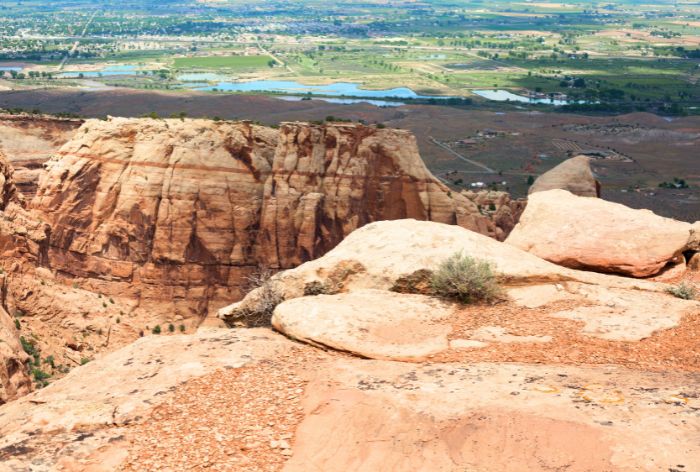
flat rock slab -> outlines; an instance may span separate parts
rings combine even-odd
[[[194,465],[206,470],[264,470],[344,472],[409,471],[552,472],[700,470],[700,416],[700,378],[697,373],[646,372],[613,366],[586,367],[509,363],[409,363],[362,359],[326,353],[288,340],[266,329],[227,331],[209,331],[190,336],[152,336],[79,368],[47,388],[0,407],[0,472],[102,472],[118,470],[191,470]],[[251,391],[269,403],[238,417],[225,414],[250,400]],[[242,461],[244,457],[276,454],[278,467],[255,468]],[[140,451],[152,443],[153,462],[140,461]],[[289,426],[282,438],[280,429],[272,430],[281,423]],[[174,465],[171,455],[184,458]],[[299,420],[284,422],[290,414]]]
[[[552,316],[585,322],[582,333],[595,337],[612,341],[638,341],[651,336],[655,331],[677,327],[684,315],[700,312],[700,303],[676,298],[668,294],[620,289],[614,289],[580,284],[569,284],[570,289],[585,303],[578,307],[554,313]]]
[[[449,349],[448,337],[452,326],[445,322],[453,312],[453,307],[434,298],[420,295],[409,295],[377,290],[360,290],[349,293],[298,298],[286,301],[276,308],[272,320],[273,326],[281,332],[295,339],[311,344],[348,352],[367,358],[399,360],[416,360]]]
[[[698,392],[698,375],[651,374],[612,367],[582,368],[566,366],[507,364],[410,364],[393,362],[344,359],[313,371],[316,379],[307,386],[305,404],[307,415],[297,430],[292,456],[283,470],[289,472],[323,471],[328,472],[401,471],[450,472],[465,471],[508,472],[565,470],[569,472],[672,470],[697,470],[700,466],[699,420],[696,411],[697,399],[687,397]]]
[[[471,339],[475,341],[482,342],[516,343],[546,343],[552,340],[552,336],[525,336],[510,334],[505,328],[498,326],[487,326],[478,329],[472,334]]]

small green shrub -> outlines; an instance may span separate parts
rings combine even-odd
[[[502,291],[498,283],[495,271],[489,262],[473,258],[460,252],[453,255],[443,262],[433,274],[430,281],[432,289],[436,295],[457,300],[463,303],[484,302],[492,302],[502,297]]]
[[[32,371],[32,375],[37,386],[40,388],[44,387],[48,385],[48,379],[52,376],[38,368],[34,368]]]
[[[160,334],[161,334],[161,326],[159,325],[157,325],[153,328],[152,333],[157,335]]]
[[[175,332],[175,327],[171,322],[168,326],[168,331],[171,333]]]
[[[81,358],[80,364],[83,365],[84,365],[90,362],[90,359],[88,358]]]
[[[180,327],[179,328],[180,332],[184,333],[186,329],[186,327],[182,324],[178,326]]]
[[[669,287],[666,291],[670,294],[678,298],[686,300],[693,300],[697,298],[698,292],[696,288],[692,285],[685,282],[681,282],[680,284]]]
[[[29,340],[28,341],[25,337],[21,336],[20,338],[20,342],[24,351],[29,355],[32,356],[39,353],[33,341]]]
[[[17,330],[19,330],[21,329],[21,325],[19,319],[15,318],[14,323]]]

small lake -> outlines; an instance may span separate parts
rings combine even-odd
[[[506,90],[474,90],[473,93],[489,100],[505,102],[513,102],[533,104],[544,104],[558,106],[566,105],[570,103],[564,100],[554,100],[547,98],[532,98],[515,94]]]
[[[295,81],[258,80],[247,82],[237,82],[221,81],[214,85],[203,86],[195,83],[185,84],[187,88],[203,91],[210,91],[214,90],[236,92],[264,92],[287,93],[293,95],[307,94],[334,97],[344,97],[378,99],[387,98],[450,98],[448,97],[428,96],[420,95],[408,88],[402,87],[383,90],[371,90],[363,89],[356,83],[339,82],[326,85],[304,85]]]
[[[79,78],[81,74],[85,78],[93,78],[113,76],[134,75],[138,74],[137,66],[133,65],[110,65],[98,71],[77,71],[65,72],[59,75],[59,78]]]
[[[23,68],[22,67],[14,66],[0,66],[0,71],[4,71],[2,72],[9,71],[14,71],[19,72],[23,70]]]
[[[314,97],[314,100],[319,100],[334,104],[361,104],[361,103],[373,105],[379,107],[399,107],[407,104],[406,103],[397,101],[376,100],[370,99],[356,99],[338,98]],[[286,101],[302,101],[308,97],[286,95],[288,96],[275,96],[275,98]]]

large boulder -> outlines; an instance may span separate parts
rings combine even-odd
[[[555,189],[559,189],[566,190],[576,195],[588,197],[600,197],[600,184],[596,179],[590,167],[590,158],[584,155],[580,155],[567,160],[537,178],[529,190],[529,194]]]
[[[631,209],[622,205],[593,198],[579,197],[563,189],[532,193],[519,223],[507,239],[507,243],[544,259],[566,267],[626,275],[636,277],[646,277],[656,275],[667,266],[682,262],[682,254],[689,246],[692,225],[659,216],[648,210]]]
[[[604,285],[608,287],[631,288],[643,287],[653,291],[664,290],[651,282],[633,281],[618,277],[573,270],[553,264],[520,249],[457,226],[411,220],[399,220],[372,223],[351,233],[341,244],[324,256],[293,269],[276,274],[269,282],[281,299],[291,299],[314,293],[330,293],[363,289],[388,290],[407,283],[415,275],[436,269],[443,260],[458,252],[488,261],[494,266],[504,284],[515,285],[549,282],[575,281]],[[219,317],[232,325],[239,323],[252,312],[258,312],[267,295],[267,290],[260,288],[251,292],[241,301],[219,311]]]

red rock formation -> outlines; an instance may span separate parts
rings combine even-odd
[[[46,115],[24,114],[15,115],[7,114],[0,114],[0,151],[4,153],[14,168],[14,181],[18,190],[29,200],[34,196],[40,175],[43,170],[42,166],[61,146],[67,142],[84,121],[77,119],[60,118]]]
[[[529,190],[529,194],[555,189],[560,189],[568,191],[575,195],[586,197],[600,197],[601,191],[601,184],[595,177],[591,168],[591,159],[583,154],[569,159],[561,163],[552,169],[538,177]]]
[[[31,390],[31,384],[25,364],[29,357],[23,350],[19,341],[19,332],[9,314],[0,305],[0,405],[14,398]],[[20,203],[19,195],[12,179],[12,169],[2,153],[0,153],[0,218],[0,250],[4,256],[7,248],[14,250],[16,245],[22,241],[22,236],[14,231],[8,231],[9,225],[5,220],[5,210],[10,209]],[[6,277],[3,269],[0,273],[0,288],[4,288]]]
[[[89,279],[94,290],[113,291],[149,299],[184,301],[192,310],[184,316],[206,313],[208,300],[219,306],[239,297],[243,278],[257,267],[289,268],[324,254],[355,229],[375,220],[411,218],[457,224],[495,237],[503,233],[464,196],[450,194],[449,189],[431,175],[420,158],[414,137],[407,132],[348,124],[313,125],[294,123],[284,124],[279,131],[251,124],[192,120],[111,119],[107,121],[89,120],[49,163],[31,207],[52,226],[46,265],[65,275]]]
[[[20,203],[21,198],[13,180],[13,170],[9,162],[4,154],[0,151],[0,210],[4,210],[11,202]]]

